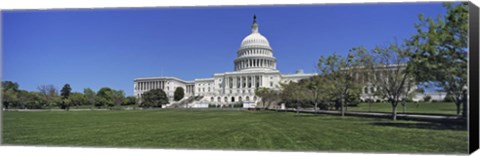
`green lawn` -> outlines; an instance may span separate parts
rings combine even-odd
[[[255,111],[187,110],[158,110],[140,111],[86,111],[66,112],[62,111],[30,112],[3,112],[3,144],[81,146],[125,147],[170,148],[205,149],[227,149],[309,151],[387,152],[393,152],[450,153],[465,153],[467,149],[467,132],[464,127],[431,123],[427,122],[399,121],[394,122],[387,119],[331,116],[329,115],[297,114],[289,112]]]
[[[456,106],[454,103],[436,102],[428,103],[430,102],[419,102],[417,103],[407,103],[406,106],[406,113],[420,113],[439,114],[452,115],[456,115]],[[372,103],[371,106],[371,111],[376,112],[392,112],[392,108],[390,103]],[[368,103],[362,103],[355,107],[348,107],[347,111],[357,111],[368,112],[369,108],[369,107]],[[402,114],[403,110],[403,106],[399,104],[397,107],[397,112]]]

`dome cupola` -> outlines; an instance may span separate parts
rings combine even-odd
[[[243,39],[240,47],[237,53],[237,58],[234,62],[235,66],[235,71],[246,70],[276,70],[276,60],[273,56],[272,49],[267,38],[260,34],[258,25],[256,20],[256,16],[254,15],[253,23],[251,27],[251,33]]]

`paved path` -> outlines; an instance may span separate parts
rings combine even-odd
[[[461,122],[465,120],[461,117],[457,116],[445,115],[433,115],[413,114],[404,114],[402,113],[398,114],[397,112],[397,119],[411,120],[430,121],[444,121]],[[392,114],[391,113],[371,112],[345,112],[346,117],[347,116],[358,116],[371,117],[388,118],[392,118]],[[341,115],[341,113],[342,112],[338,111],[318,110],[317,113],[320,114],[326,114]],[[315,111],[313,110],[301,110],[298,112],[305,113],[315,113]],[[296,110],[288,109],[290,110],[273,109],[271,110],[277,111],[281,111],[296,112]]]

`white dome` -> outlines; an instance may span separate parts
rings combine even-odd
[[[241,49],[254,46],[257,47],[257,46],[268,47],[270,48],[269,42],[264,36],[257,32],[252,32],[251,34],[247,36],[242,40],[241,47],[240,47]]]
[[[234,71],[251,70],[276,70],[276,60],[273,54],[272,49],[269,44],[269,42],[266,37],[259,33],[258,29],[258,25],[256,22],[256,17],[254,14],[254,20],[252,26],[252,32],[242,40],[240,48],[237,52],[237,57],[234,61]]]

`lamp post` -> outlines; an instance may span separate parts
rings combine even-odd
[[[466,118],[467,116],[467,110],[468,102],[468,98],[467,91],[468,93],[468,88],[466,85],[463,87],[462,98],[463,108],[462,117]]]

